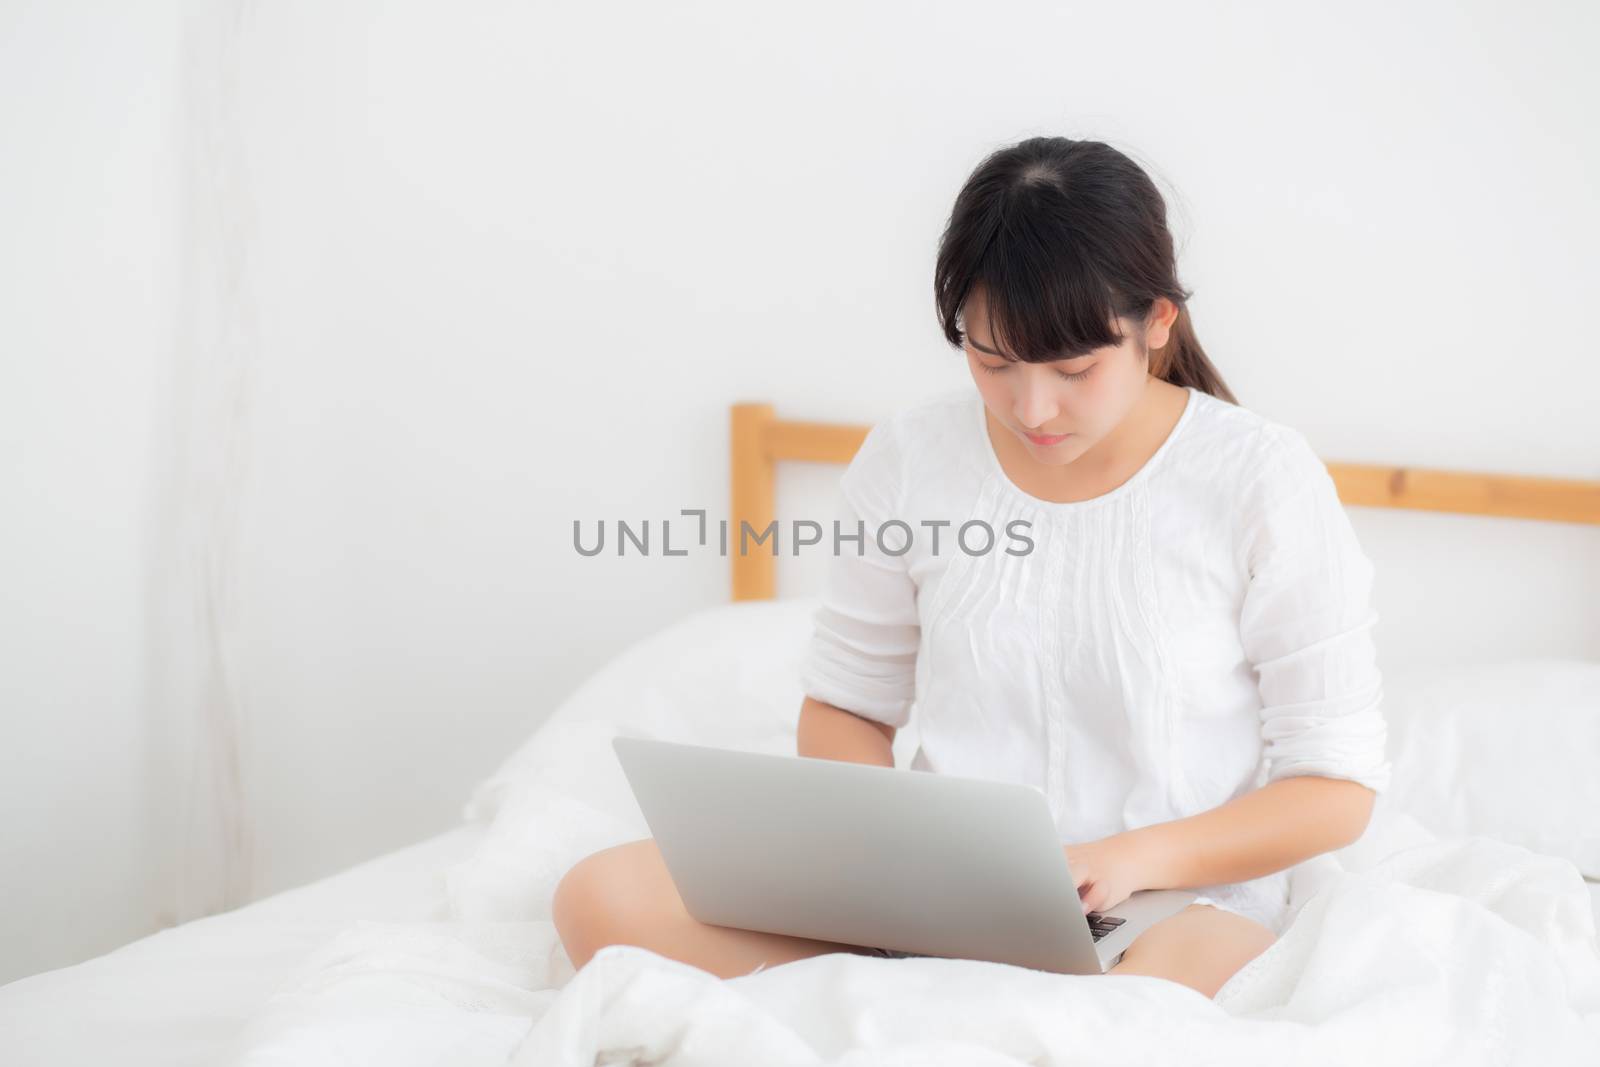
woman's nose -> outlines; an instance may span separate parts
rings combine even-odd
[[[1021,425],[1027,430],[1037,430],[1049,424],[1059,410],[1049,384],[1024,374],[1014,409],[1016,417]],[[1048,368],[1027,368],[1031,370]]]

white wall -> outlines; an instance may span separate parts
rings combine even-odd
[[[103,952],[154,929],[171,905],[170,840],[153,812],[165,768],[147,702],[150,629],[147,618],[159,410],[174,337],[178,231],[176,169],[178,6],[173,3],[0,4],[0,905],[0,981]]]
[[[176,66],[184,103],[177,177],[185,210],[161,226],[121,198],[96,201],[111,231],[31,224],[26,265],[73,248],[177,232],[180,293],[169,318],[73,323],[82,349],[129,337],[143,361],[92,366],[125,383],[92,419],[47,307],[0,319],[6,371],[33,392],[0,400],[9,436],[29,427],[24,524],[2,536],[27,567],[20,606],[7,607],[6,733],[37,753],[79,751],[86,726],[40,715],[94,704],[96,757],[71,767],[32,756],[6,807],[110,780],[140,798],[125,749],[152,743],[165,767],[155,819],[173,837],[167,898],[141,897],[150,923],[240,902],[448,828],[472,786],[586,675],[624,644],[729,594],[722,557],[579,558],[570,545],[572,519],[663,519],[691,506],[726,515],[726,405],[759,398],[794,416],[863,421],[965,380],[963,363],[935,331],[930,282],[936,240],[960,181],[991,147],[1039,132],[1105,139],[1147,164],[1168,193],[1200,337],[1244,404],[1304,430],[1325,458],[1600,477],[1599,363],[1588,356],[1583,310],[1597,282],[1595,75],[1583,49],[1598,27],[1594,8],[1338,5],[1318,14],[1280,5],[810,5],[797,11],[728,2],[676,5],[301,3],[195,5],[175,59],[171,29],[151,18],[122,42],[142,72]],[[1523,654],[1600,657],[1600,541],[1594,528],[1355,510],[1359,534],[1379,568],[1380,653],[1386,666]],[[120,137],[148,155],[170,131],[100,83],[49,114],[81,147],[34,171],[51,219],[75,209],[67,190]],[[7,832],[7,859],[102,826],[89,805]],[[826,517],[831,470],[802,467],[782,474],[782,512]],[[39,486],[69,486],[74,508],[151,514],[150,542],[68,510]],[[33,44],[84,51],[83,16],[57,16]],[[122,631],[37,621],[73,609],[120,612]],[[124,685],[149,667],[155,728],[143,731]],[[152,410],[166,411],[149,484],[134,479]],[[46,141],[41,118],[4,105],[25,149]],[[90,279],[98,301],[132,299],[108,271]],[[47,898],[79,872],[49,865],[37,894]],[[46,921],[54,963],[82,954]],[[141,560],[154,633],[137,629]],[[785,560],[786,594],[815,575]],[[37,64],[34,95],[66,92]],[[64,306],[76,289],[53,281],[46,298]]]

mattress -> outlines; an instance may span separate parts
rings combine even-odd
[[[20,979],[0,988],[0,1062],[8,1065],[117,1063],[120,1067],[207,1065],[223,1062],[244,1024],[294,973],[310,952],[358,919],[411,923],[439,918],[446,910],[443,871],[468,856],[484,834],[482,826],[467,824],[310,884],[274,895],[232,911],[169,928],[83,963]]]

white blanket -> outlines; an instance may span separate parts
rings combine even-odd
[[[842,953],[812,958],[728,980],[635,946],[608,946],[576,975],[548,919],[548,894],[572,858],[637,834],[627,821],[554,793],[523,799],[548,815],[542,842],[490,835],[478,856],[449,872],[458,920],[433,924],[358,923],[324,948],[251,1024],[238,1057],[243,1064],[527,1065],[664,1064],[668,1065],[1187,1063],[1600,1064],[1600,949],[1585,887],[1572,863],[1483,838],[1436,840],[1403,815],[1386,815],[1357,846],[1298,869],[1293,890],[1299,910],[1279,940],[1210,999],[1166,980],[1129,976],[1064,976],[985,962],[931,958],[881,959]],[[505,919],[494,914],[531,905],[535,918]],[[540,899],[511,902],[509,886],[520,886]]]
[[[811,620],[807,603],[747,602],[698,613],[620,655],[569,698],[475,794],[468,814],[491,823],[475,855],[446,871],[452,920],[434,925],[359,923],[331,942],[252,1020],[237,1061],[251,1066],[349,1064],[553,1067],[611,1065],[965,1064],[976,1065],[1164,1063],[1397,1065],[1507,1063],[1600,1065],[1600,947],[1588,894],[1575,863],[1481,837],[1438,838],[1380,796],[1372,826],[1358,843],[1293,870],[1290,921],[1279,939],[1211,998],[1167,980],[1130,976],[1064,976],[978,961],[829,954],[727,980],[635,946],[608,946],[576,976],[550,921],[550,896],[563,873],[590,852],[649,833],[609,745],[617,732],[792,755],[797,663]],[[917,738],[912,728],[896,736],[897,763],[904,765]]]

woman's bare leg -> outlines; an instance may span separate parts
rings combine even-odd
[[[750,974],[757,969],[833,952],[869,953],[859,946],[716,926],[699,922],[688,914],[652,837],[613,846],[584,858],[565,874],[556,889],[552,905],[553,921],[575,968],[581,968],[603,946],[621,943],[641,946],[725,978]]]
[[[1149,975],[1171,979],[1211,997],[1247,962],[1264,952],[1277,938],[1271,930],[1251,919],[1204,904],[1194,904],[1155,924],[1138,936],[1117,965],[1107,973]]]

